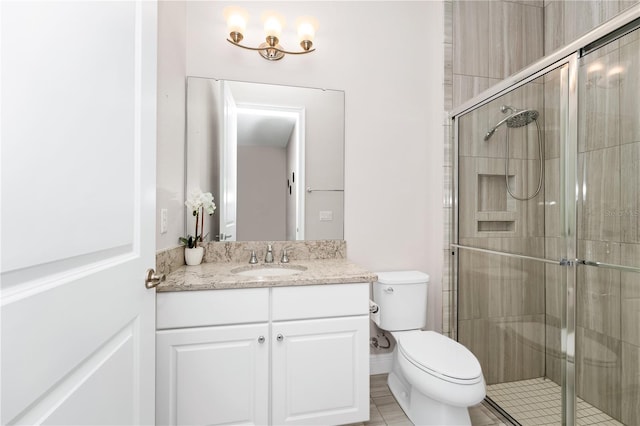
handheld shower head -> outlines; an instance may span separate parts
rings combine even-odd
[[[487,132],[484,137],[484,141],[488,141],[493,135],[495,132],[497,128],[495,126]]]

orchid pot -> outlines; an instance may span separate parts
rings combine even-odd
[[[200,246],[197,246],[193,248],[185,247],[184,257],[185,255],[185,263],[190,266],[202,264],[201,263],[203,259],[204,252],[204,248]]]

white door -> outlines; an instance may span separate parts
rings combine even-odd
[[[154,265],[155,147],[157,4],[143,1],[109,2],[57,2],[4,1],[0,3],[1,35],[1,227],[2,273],[1,316],[1,424],[154,424],[154,329],[155,291],[144,289],[144,271]]]
[[[272,402],[273,406],[272,423],[276,425],[294,424],[299,425],[319,425],[355,423],[369,419],[369,366],[368,362],[369,316],[355,316],[350,317],[278,322],[274,322],[272,328]]]
[[[269,373],[269,327],[267,323],[257,324],[205,327],[157,331],[158,370],[157,425],[224,425],[229,424],[268,425],[269,391],[268,381]]]
[[[222,108],[223,114],[220,143],[220,196],[221,200],[220,211],[220,241],[235,241],[237,237],[236,227],[237,189],[237,106],[227,82],[222,81],[222,100],[223,104]]]

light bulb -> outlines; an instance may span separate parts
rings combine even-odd
[[[299,17],[296,21],[296,24],[298,32],[298,38],[300,42],[313,42],[318,27],[318,23],[316,19],[310,16]]]
[[[224,13],[225,19],[227,23],[227,27],[230,34],[236,33],[243,34],[245,32],[248,19],[248,14],[246,10],[242,8],[234,6],[230,6],[224,9]]]
[[[274,12],[265,12],[262,18],[264,25],[265,37],[274,37],[279,38],[285,23],[284,18],[280,15]]]

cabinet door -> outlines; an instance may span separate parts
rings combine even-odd
[[[157,332],[157,370],[156,423],[160,425],[268,424],[268,368],[269,350],[268,323],[259,324],[180,329]]]
[[[351,423],[367,420],[369,416],[369,316],[355,316],[349,317],[279,322],[274,322],[272,328],[272,384],[273,424],[322,425]]]

